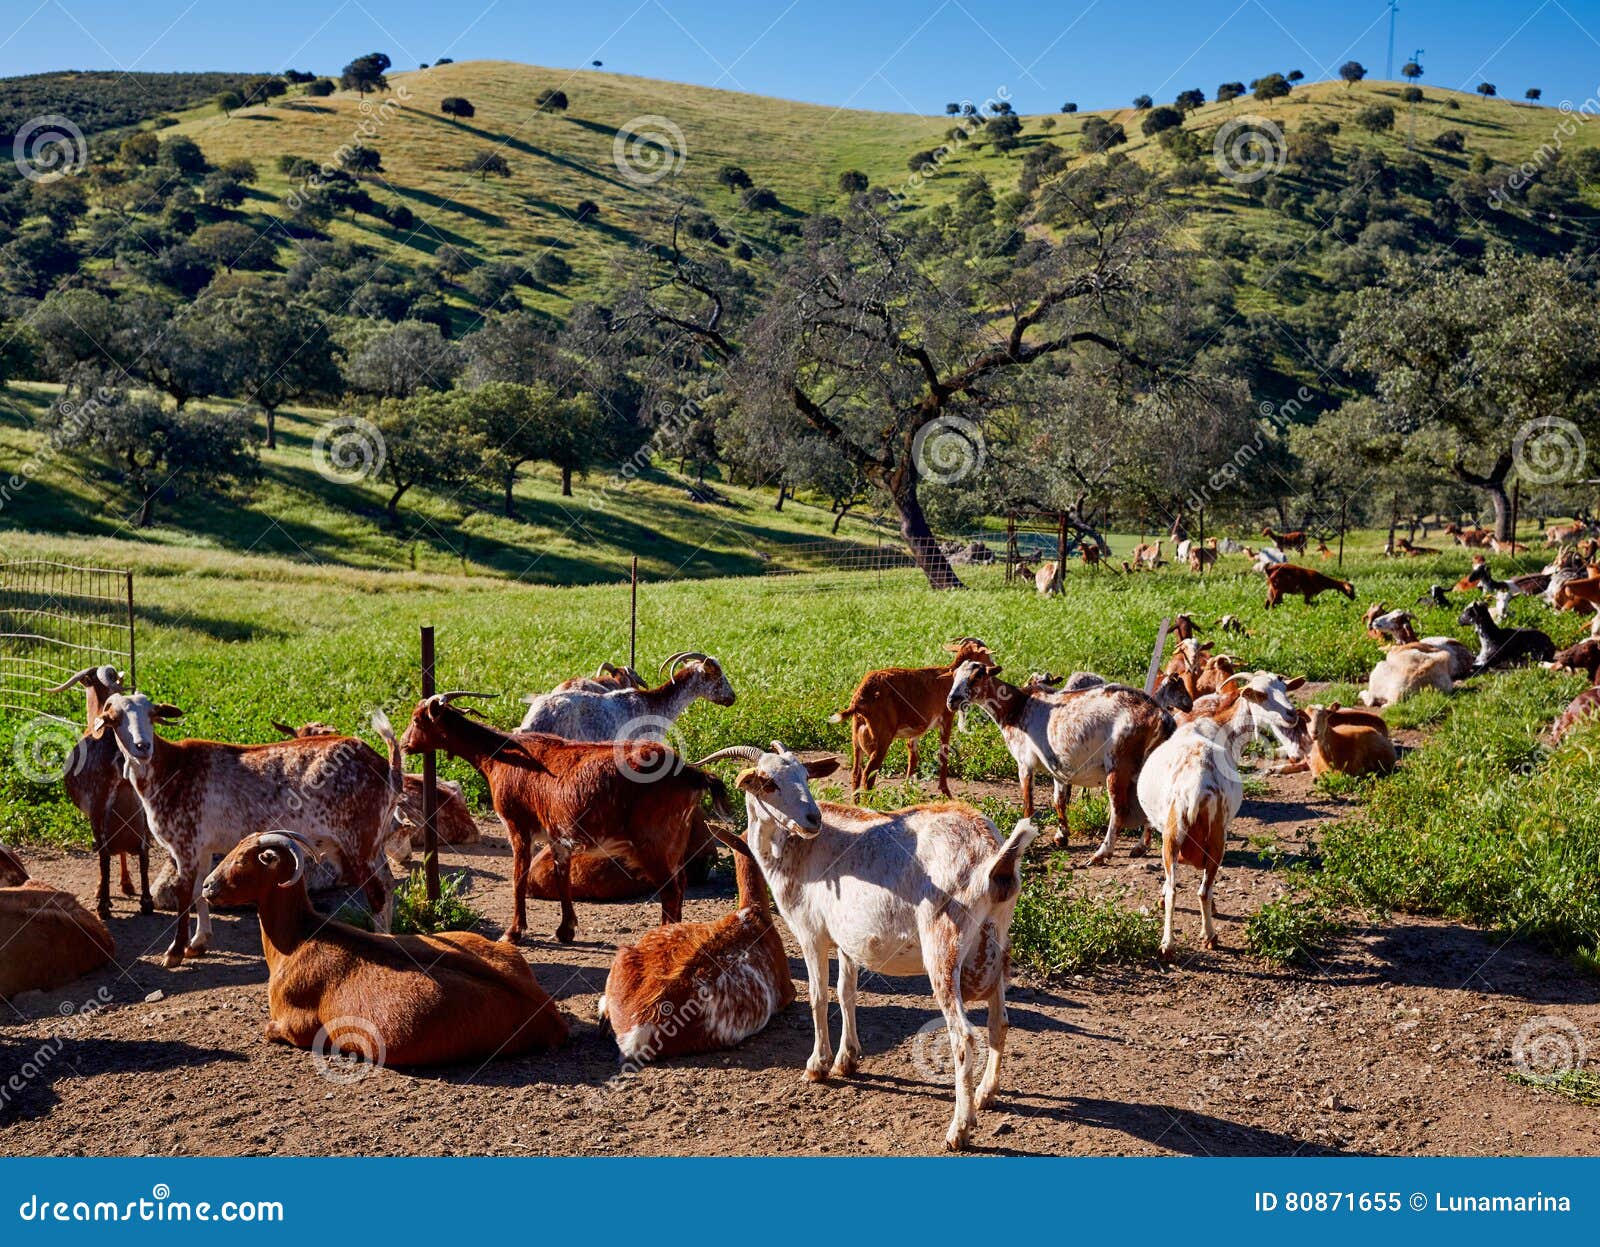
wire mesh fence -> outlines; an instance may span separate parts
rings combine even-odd
[[[82,668],[110,664],[122,671],[127,689],[136,686],[132,571],[81,566],[42,560],[0,563],[0,709],[73,722],[81,720],[82,695],[79,691],[47,692]]]

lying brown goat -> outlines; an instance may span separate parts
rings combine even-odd
[[[204,882],[204,896],[218,905],[254,905],[258,911],[268,978],[269,1017],[264,1038],[335,1055],[359,1056],[373,1063],[406,1066],[477,1062],[560,1046],[567,1039],[567,1023],[517,951],[470,932],[446,932],[429,936],[375,934],[325,918],[313,909],[303,880],[312,848],[310,841],[290,832],[267,832],[242,839]]]

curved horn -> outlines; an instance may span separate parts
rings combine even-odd
[[[614,664],[609,661],[603,661],[597,669],[595,676],[596,679],[612,676],[619,674],[619,670]]]
[[[675,671],[678,665],[691,661],[708,659],[709,655],[696,651],[680,651],[672,655],[662,663],[657,672],[664,671],[670,666]]]
[[[42,690],[50,694],[63,692],[76,685],[88,685],[90,677],[96,674],[97,668],[89,667],[78,671],[61,684]]]
[[[464,690],[451,690],[441,693],[434,694],[429,700],[435,704],[449,706],[455,700],[462,697],[472,697],[488,699],[493,699],[499,694]]]
[[[759,747],[746,745],[737,745],[724,748],[698,760],[696,766],[705,766],[715,762],[727,759],[736,759],[752,763],[759,762],[764,753]]]
[[[311,843],[298,833],[287,830],[276,830],[257,835],[257,846],[281,847],[288,850],[295,858],[295,870],[289,878],[281,882],[278,886],[288,888],[301,881],[306,868],[308,856],[318,856],[317,851]]]

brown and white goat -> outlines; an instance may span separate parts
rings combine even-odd
[[[357,1056],[372,1063],[413,1066],[473,1063],[558,1047],[567,1039],[567,1023],[519,953],[471,932],[395,936],[369,932],[323,917],[311,907],[304,877],[314,842],[286,831],[254,834],[239,842],[204,882],[203,895],[213,904],[255,906],[259,916],[263,953],[268,967],[266,1039],[315,1050],[321,1055]]]
[[[1141,691],[1124,685],[1108,684],[1077,691],[1030,691],[999,680],[1001,667],[969,659],[956,670],[947,704],[952,711],[976,704],[995,721],[1018,768],[1025,817],[1032,817],[1034,773],[1043,771],[1054,780],[1054,807],[1060,823],[1055,842],[1066,842],[1066,799],[1070,787],[1106,787],[1110,817],[1104,840],[1090,860],[1098,863],[1108,859],[1120,831],[1146,824],[1135,793],[1138,775],[1149,753],[1175,729],[1173,715]],[[1148,847],[1149,828],[1136,854]]]
[[[711,922],[679,922],[650,930],[636,944],[619,946],[599,1002],[599,1017],[612,1025],[624,1065],[727,1048],[762,1030],[774,1014],[797,999],[785,949],[767,895],[767,885],[755,858],[735,853],[734,862],[738,891],[737,910]],[[733,756],[749,760],[742,746],[712,754],[703,765]],[[809,768],[811,775],[829,774],[838,763],[830,758]]]
[[[591,692],[607,692],[619,689],[643,689],[647,686],[643,678],[634,668],[627,666],[620,667],[605,660],[592,676],[571,678],[556,685],[551,691],[555,693],[578,691]]]
[[[351,737],[325,736],[252,745],[195,740],[167,741],[153,730],[182,712],[136,693],[108,697],[92,735],[111,734],[123,755],[128,776],[143,805],[151,835],[171,854],[177,869],[179,911],[175,938],[164,959],[168,968],[179,966],[186,955],[203,955],[210,941],[210,913],[203,896],[194,904],[201,877],[213,854],[226,853],[244,837],[263,831],[285,829],[332,842],[342,875],[361,885],[377,926],[386,929],[394,885],[383,847],[403,788],[402,756],[392,731],[381,711],[374,714],[372,724],[388,745],[388,761],[363,741]],[[191,906],[197,910],[197,930],[191,944],[188,927]]]
[[[110,916],[110,864],[113,853],[119,857],[121,892],[128,897],[135,894],[128,868],[127,854],[137,856],[140,878],[140,913],[148,914],[155,911],[149,883],[149,832],[142,804],[124,773],[123,759],[114,741],[92,731],[107,698],[123,691],[121,677],[113,666],[85,668],[47,693],[62,692],[76,684],[84,687],[86,699],[86,730],[68,758],[62,781],[68,796],[89,822],[100,870],[96,910],[103,919]]]
[[[1370,674],[1367,688],[1358,694],[1358,698],[1365,706],[1380,707],[1403,701],[1424,688],[1434,688],[1443,693],[1450,693],[1455,685],[1452,675],[1453,659],[1450,653],[1422,643],[1393,646]]]
[[[403,863],[411,856],[411,850],[424,847],[424,809],[425,791],[423,775],[408,773],[404,776],[404,791],[396,809],[385,849],[392,863]],[[439,843],[453,845],[479,842],[480,833],[458,783],[439,779],[435,784],[436,802],[436,832]],[[303,739],[312,737],[341,735],[333,726],[320,722],[311,722],[295,727],[274,720],[270,725],[286,739]]]
[[[919,763],[920,740],[937,726],[939,731],[938,788],[942,795],[949,796],[948,771],[949,741],[955,713],[946,705],[955,671],[966,660],[992,661],[988,646],[976,637],[960,637],[947,642],[943,648],[954,656],[945,666],[916,668],[894,667],[870,671],[859,683],[848,705],[828,719],[835,723],[852,720],[852,792],[871,791],[893,741],[906,738],[908,753],[907,781],[913,777]]]
[[[685,882],[684,865],[703,797],[709,794],[719,807],[726,808],[726,791],[718,777],[684,762],[662,742],[648,740],[577,742],[538,732],[506,733],[468,716],[450,703],[468,693],[456,690],[420,700],[400,743],[408,754],[438,749],[466,761],[485,778],[494,808],[511,840],[513,855],[514,917],[503,938],[515,942],[526,928],[527,877],[535,846],[547,842],[553,850],[554,883],[562,911],[557,940],[570,943],[577,932],[570,877],[571,858],[580,849],[606,856],[626,856],[659,894],[663,924],[681,920]],[[743,842],[713,826],[712,833],[739,852],[746,851]]]
[[[1592,684],[1600,683],[1600,641],[1593,637],[1587,637],[1556,653],[1552,660],[1541,664],[1550,670],[1578,672],[1585,674]]]
[[[1286,682],[1271,672],[1236,676],[1150,753],[1138,776],[1137,793],[1140,806],[1162,835],[1164,922],[1160,954],[1164,961],[1172,958],[1176,870],[1180,861],[1203,873],[1199,893],[1203,942],[1208,949],[1218,947],[1213,918],[1212,892],[1225,850],[1227,830],[1242,804],[1243,787],[1238,768],[1245,746],[1262,729],[1268,730],[1293,754],[1299,750],[1295,738],[1296,712],[1286,695],[1304,681],[1302,677]]]
[[[0,968],[0,999],[8,999],[23,992],[54,989],[104,965],[114,957],[114,942],[104,922],[87,911],[71,894],[31,880],[19,858],[0,845]]]
[[[1005,999],[1009,967],[1009,929],[1020,890],[1021,855],[1037,833],[1032,823],[1021,819],[1003,843],[992,822],[967,804],[945,802],[883,813],[815,800],[808,782],[828,769],[827,763],[805,763],[774,740],[770,753],[751,747],[738,751],[750,764],[735,781],[746,797],[748,843],[805,958],[815,1043],[804,1074],[809,1082],[853,1075],[863,1052],[855,1025],[859,970],[888,975],[926,974],[944,1018],[954,1060],[955,1112],[944,1141],[951,1150],[966,1146],[980,1109],[990,1107],[996,1097],[1008,1026]],[[964,1012],[966,1003],[986,1002],[990,1054],[974,1094],[976,1030]],[[839,959],[838,996],[843,1023],[838,1058],[833,1060],[828,1021],[828,961],[835,953]]]

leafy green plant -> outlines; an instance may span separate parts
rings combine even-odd
[[[442,931],[463,931],[472,929],[481,919],[482,915],[467,898],[470,887],[467,871],[441,873],[439,901],[431,902],[427,897],[425,872],[418,866],[398,887],[395,894],[393,929],[397,934],[435,934]]]
[[[1154,956],[1160,940],[1160,924],[1149,911],[1131,909],[1117,896],[1087,896],[1064,861],[1057,859],[1042,874],[1030,869],[1024,871],[1024,885],[1011,928],[1013,958],[1023,967],[1047,975],[1089,970],[1101,964],[1146,961]]]
[[[1246,943],[1252,952],[1267,959],[1290,965],[1304,964],[1314,960],[1317,953],[1344,928],[1325,901],[1315,895],[1303,896],[1287,895],[1262,906],[1246,922]]]

